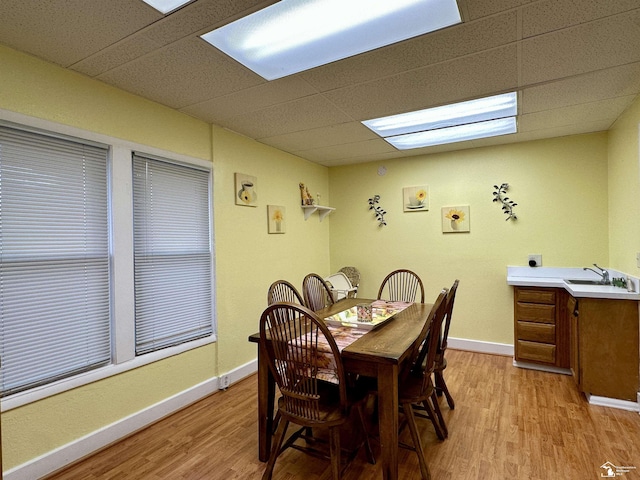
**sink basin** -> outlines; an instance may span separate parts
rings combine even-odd
[[[597,280],[577,279],[567,279],[566,282],[570,284],[585,285],[599,285],[606,286],[601,281]]]

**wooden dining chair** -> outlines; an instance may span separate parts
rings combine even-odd
[[[406,423],[409,428],[413,444],[412,449],[417,453],[422,479],[427,480],[431,478],[424,454],[423,446],[417,427],[414,405],[418,405],[423,409],[427,411],[439,438],[444,439],[447,435],[446,425],[439,408],[434,384],[432,380],[439,337],[442,326],[442,320],[445,316],[447,289],[443,289],[437,299],[411,353],[410,360],[400,373],[398,382],[399,394],[399,403],[405,416]]]
[[[450,409],[454,409],[455,405],[454,401],[448,389],[442,373],[447,368],[447,362],[445,356],[446,348],[447,350],[448,335],[452,317],[452,313],[456,294],[459,283],[457,278],[448,292],[446,303],[446,311],[441,340],[436,355],[434,374],[436,391],[440,395],[444,394]]]
[[[378,292],[377,298],[392,301],[415,302],[418,296],[420,303],[424,303],[425,299],[425,294],[423,282],[415,272],[405,269],[399,269],[388,274],[382,282]]]
[[[366,391],[348,387],[340,352],[332,335],[324,323],[315,313],[303,306],[289,303],[274,303],[263,312],[260,322],[260,345],[281,394],[278,403],[278,412],[280,419],[267,465],[262,480],[271,479],[277,457],[289,446],[315,455],[326,454],[313,447],[321,443],[316,436],[307,446],[294,443],[309,429],[327,428],[329,432],[329,455],[333,480],[339,480],[343,471],[363,444],[366,449],[368,460],[375,463],[366,432],[363,410],[363,405],[367,397]],[[343,468],[341,460],[340,429],[347,423],[352,409],[356,410],[362,439],[356,450],[352,453]],[[290,422],[302,427],[283,442]]]
[[[330,287],[327,284],[322,277],[314,273],[310,273],[304,278],[302,286],[305,305],[310,309],[315,312],[335,303]]]
[[[291,283],[285,280],[278,280],[271,284],[268,290],[267,299],[268,305],[275,303],[281,303],[285,302],[290,303],[296,303],[301,305],[305,305],[302,295],[298,291]]]

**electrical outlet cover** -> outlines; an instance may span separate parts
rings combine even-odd
[[[542,255],[540,254],[529,254],[528,259],[528,265],[532,267],[538,267],[542,266]]]

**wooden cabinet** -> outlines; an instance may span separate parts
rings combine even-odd
[[[571,369],[577,384],[584,393],[599,396],[636,402],[639,385],[639,316],[638,302],[634,300],[583,298],[576,299],[570,296],[568,300],[568,308],[571,326]]]
[[[561,368],[569,368],[569,339],[570,329],[568,316],[566,315],[567,295],[563,289],[553,288],[523,287],[515,287],[514,296],[514,306],[515,360],[522,362],[529,362]]]

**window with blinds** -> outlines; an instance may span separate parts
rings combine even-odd
[[[105,147],[0,125],[0,352],[2,363],[2,395],[5,396],[109,364],[111,358],[110,279],[107,161],[108,151]]]
[[[134,153],[133,161],[135,324],[135,340],[136,356],[211,335],[213,331],[213,289],[212,250],[210,216],[210,172],[194,167],[176,164]]]

